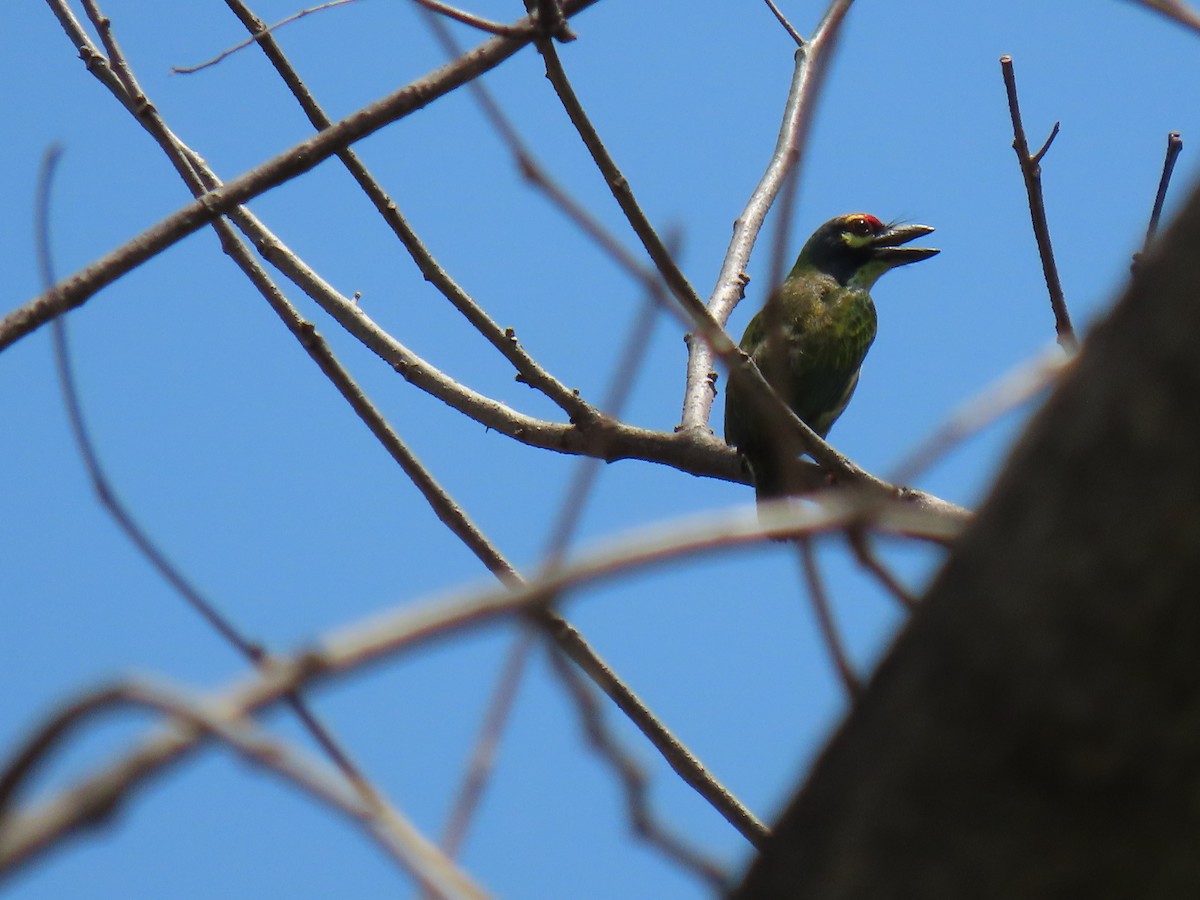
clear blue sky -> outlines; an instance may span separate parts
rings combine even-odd
[[[1102,314],[1122,284],[1144,231],[1169,130],[1186,141],[1167,214],[1195,183],[1200,135],[1200,39],[1128,2],[863,3],[852,10],[807,155],[792,244],[829,216],[857,210],[934,225],[942,256],[885,278],[875,291],[881,326],[857,395],[830,440],[859,463],[882,475],[957,405],[1053,340],[1053,324],[1028,219],[997,59],[1013,55],[1030,141],[1038,145],[1058,118],[1063,130],[1044,163],[1047,210],[1069,305],[1081,327]],[[279,651],[297,647],[338,625],[489,577],[448,533],[205,231],[95,296],[69,319],[87,417],[118,491],[173,559],[248,633]],[[9,748],[58,702],[115,677],[138,672],[209,691],[245,668],[136,555],[93,500],[65,422],[46,329],[0,354],[0,748]],[[646,701],[745,803],[769,818],[845,707],[816,635],[791,551],[774,545],[643,576],[572,598],[565,611]],[[792,44],[761,3],[603,1],[573,23],[581,38],[560,50],[578,91],[654,222],[681,232],[683,269],[704,296],[711,290],[732,225],[770,155],[792,67]],[[460,92],[362,142],[360,151],[442,263],[557,376],[600,400],[641,294],[522,179],[466,94]],[[17,898],[404,897],[412,888],[364,837],[324,810],[222,752],[208,752],[137,794],[116,820],[4,885]],[[184,204],[188,195],[157,148],[83,67],[45,6],[9,2],[0,16],[6,140],[0,142],[0,255],[6,312],[38,293],[31,220],[38,159],[52,141],[65,146],[52,213],[58,271],[65,276]],[[486,802],[465,853],[465,867],[501,897],[702,897],[698,882],[632,839],[614,778],[585,748],[572,709],[540,658],[526,679]],[[439,832],[513,630],[493,627],[425,650],[320,691],[314,702],[369,774],[429,834]],[[252,203],[279,235],[409,346],[465,384],[535,415],[555,415],[426,283],[335,163]],[[228,179],[306,137],[309,126],[259,54],[251,49],[198,76],[169,75],[170,66],[201,62],[244,36],[222,3],[149,5],[111,0],[103,4],[146,90],[176,132]],[[575,461],[527,448],[477,426],[410,387],[292,291],[405,439],[516,565],[534,568]],[[281,43],[330,114],[341,117],[443,61],[409,3],[366,0],[284,28]],[[604,468],[577,547],[633,526],[749,503],[750,490],[631,461]],[[615,230],[621,218],[527,49],[485,79],[550,169]],[[652,777],[656,810],[721,864],[742,865],[748,845],[669,773],[640,735],[608,716]],[[901,622],[894,605],[831,543],[822,554],[840,622],[864,669]],[[678,421],[685,351],[677,323],[662,320],[627,418],[667,431]],[[965,505],[980,500],[1024,417],[1013,415],[930,471],[918,486]],[[131,716],[92,727],[44,772],[34,790],[51,791],[124,747],[148,722]],[[760,301],[771,257],[766,239],[753,260],[748,301],[730,325],[738,333]],[[938,558],[893,546],[888,558],[918,588]],[[799,30],[810,32],[824,3],[784,2]],[[515,18],[522,4],[479,0],[470,8],[497,19]],[[282,0],[260,0],[255,11],[272,21],[297,10]],[[280,713],[269,721],[291,739],[298,730]]]

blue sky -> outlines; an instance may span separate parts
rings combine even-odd
[[[1014,56],[1026,126],[1036,146],[1059,119],[1063,130],[1043,163],[1047,209],[1067,299],[1079,327],[1102,315],[1121,287],[1145,229],[1169,130],[1185,137],[1167,216],[1196,182],[1200,113],[1189,88],[1200,83],[1200,39],[1132,3],[1030,0],[999,5],[926,0],[906,4],[860,3],[851,12],[807,153],[791,244],[832,215],[858,210],[935,225],[940,257],[887,276],[874,291],[881,325],[854,401],[829,438],[862,466],[883,475],[959,404],[1053,341],[1053,326],[1015,158],[998,57]],[[448,532],[224,256],[211,233],[199,233],[97,295],[69,321],[86,416],[116,488],[165,550],[245,632],[282,652],[341,625],[489,577]],[[120,675],[149,674],[202,691],[225,685],[245,668],[137,556],[94,501],[68,432],[45,329],[0,354],[0,747],[10,748],[56,703]],[[574,596],[563,611],[688,746],[755,812],[769,818],[846,708],[809,613],[793,553],[772,545],[647,574]],[[711,290],[733,223],[769,158],[790,76],[793,46],[761,3],[603,1],[574,21],[580,39],[559,51],[580,96],[653,221],[682,235],[682,268],[703,296]],[[362,141],[358,149],[444,266],[553,373],[598,403],[642,293],[520,176],[464,91]],[[11,897],[405,896],[411,884],[346,823],[220,751],[209,751],[138,793],[115,820],[5,884]],[[6,4],[0,63],[8,139],[0,143],[0,252],[7,312],[39,292],[30,222],[38,160],[52,141],[64,145],[52,210],[57,271],[65,276],[182,206],[188,195],[156,147],[86,71],[45,6]],[[699,883],[632,839],[615,780],[586,748],[571,707],[540,656],[527,676],[463,865],[500,897],[702,897]],[[384,791],[429,834],[439,833],[514,629],[495,626],[440,643],[319,691],[314,704]],[[341,169],[331,162],[251,204],[288,244],[410,347],[463,383],[534,415],[556,416],[423,280]],[[103,4],[147,92],[175,131],[228,179],[308,136],[307,123],[259,54],[248,50],[197,76],[170,75],[243,38],[223,3],[158,7],[114,0]],[[295,299],[421,458],[517,566],[535,569],[575,460],[527,448],[483,429],[409,386],[293,290]],[[288,26],[278,38],[331,116],[344,115],[439,65],[444,58],[406,1],[365,0]],[[635,461],[604,467],[576,549],[632,527],[750,503],[750,490]],[[527,49],[485,80],[554,175],[627,243],[636,244]],[[609,720],[650,774],[659,814],[724,866],[746,861],[747,844],[668,772],[651,748],[610,710]],[[841,628],[864,670],[902,621],[895,606],[830,540],[820,549]],[[965,505],[980,501],[1025,416],[1011,415],[927,472],[917,486]],[[665,431],[678,421],[685,355],[678,323],[661,319],[626,418]],[[59,788],[127,745],[149,720],[127,715],[91,727],[50,765],[33,792]],[[740,334],[769,279],[772,218],[751,266],[749,295],[729,326]],[[892,542],[886,557],[917,588],[939,557]],[[823,3],[783,4],[801,32],[812,30]],[[499,20],[515,18],[522,4],[480,0],[470,8]],[[297,10],[278,0],[253,7],[270,22]],[[288,739],[304,740],[281,712],[268,719]]]

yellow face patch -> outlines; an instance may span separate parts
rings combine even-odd
[[[869,245],[880,234],[886,229],[882,222],[875,217],[867,214],[857,214],[844,217],[844,227],[839,236],[848,247],[857,248]]]

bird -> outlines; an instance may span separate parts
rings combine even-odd
[[[886,224],[872,214],[852,213],[831,219],[820,226],[806,242],[788,276],[749,323],[739,345],[784,402],[822,439],[845,409],[858,383],[861,366],[877,332],[877,317],[870,291],[881,276],[891,269],[930,258],[940,250],[901,246],[935,230],[931,226]],[[726,441],[738,449],[749,467],[759,504],[796,492],[788,490],[788,470],[802,449],[797,442],[786,440],[789,430],[755,403],[748,383],[732,371],[726,399],[724,430]]]

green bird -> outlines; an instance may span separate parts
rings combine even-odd
[[[857,385],[862,364],[877,332],[877,316],[869,291],[884,273],[896,267],[930,258],[940,250],[900,246],[935,230],[925,225],[889,226],[872,215],[857,213],[837,217],[820,226],[804,245],[792,270],[764,308],[749,323],[740,344],[778,394],[813,431],[824,438],[847,405]],[[749,465],[759,502],[788,495],[787,474],[791,459],[801,451],[795,442],[786,440],[787,426],[764,415],[751,401],[747,384],[734,374],[728,387],[725,415],[725,440],[739,449]]]

